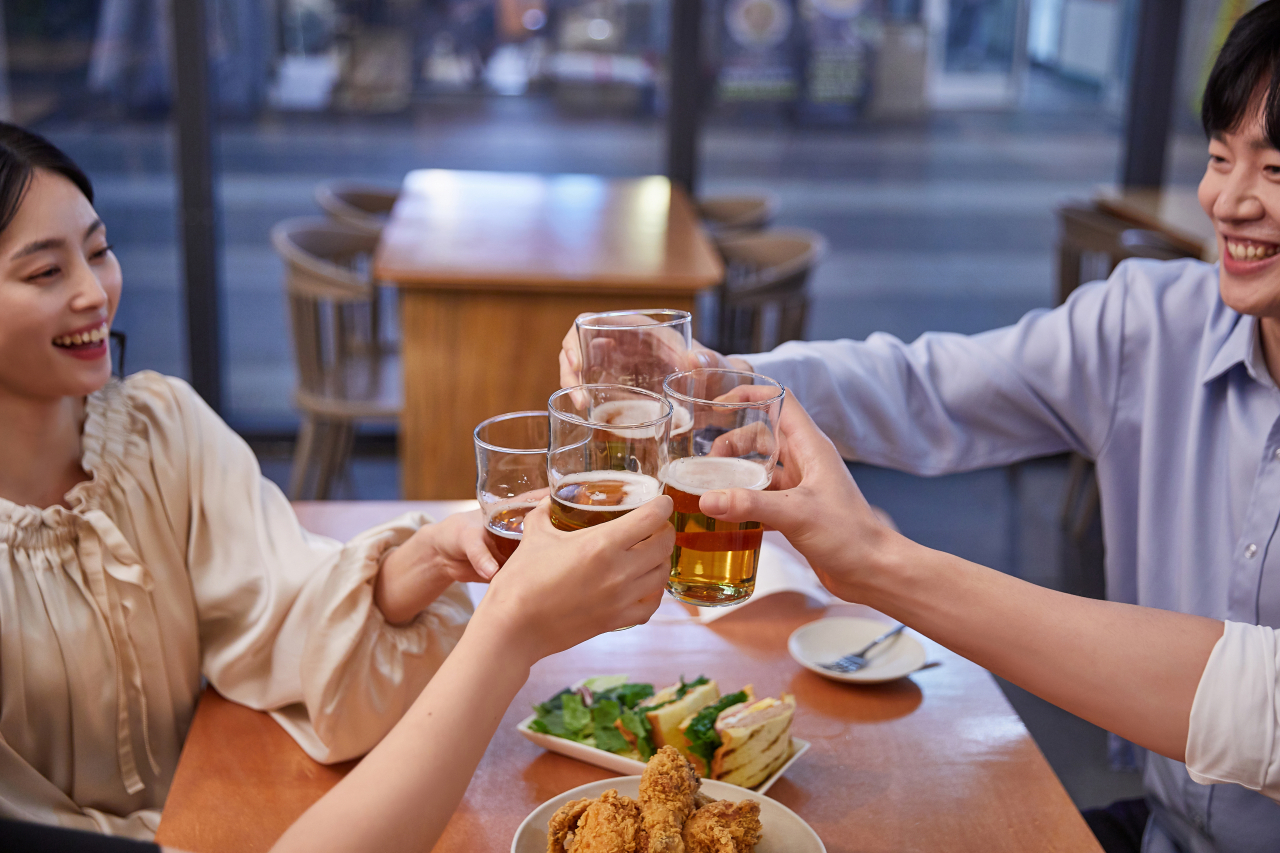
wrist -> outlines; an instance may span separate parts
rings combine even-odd
[[[911,583],[911,574],[922,562],[923,554],[927,549],[896,531],[883,528],[874,535],[873,541],[869,543],[870,557],[848,574],[853,580],[851,584],[855,600],[884,612],[901,593],[905,585]]]
[[[432,528],[422,528],[403,544],[389,549],[383,556],[374,587],[375,602],[389,623],[396,625],[407,625],[432,601],[442,593],[452,580],[445,567],[446,561],[425,532]]]
[[[502,661],[526,673],[547,654],[537,641],[537,633],[523,623],[518,609],[509,608],[500,593],[495,596],[492,587],[481,601],[469,622],[465,636],[471,636],[475,644],[492,650]]]

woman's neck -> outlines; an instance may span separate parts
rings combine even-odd
[[[41,508],[64,503],[66,493],[78,483],[89,478],[81,466],[81,429],[84,417],[84,402],[82,398],[66,397],[50,400],[35,400],[9,395],[0,389],[0,496],[20,505],[29,505]]]

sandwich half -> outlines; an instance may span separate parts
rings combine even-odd
[[[720,694],[716,682],[712,680],[687,689],[683,697],[677,698],[681,685],[673,685],[660,691],[643,702],[637,709],[644,712],[652,729],[652,736],[656,750],[666,745],[674,746],[687,756],[688,743],[680,729],[680,723],[704,707],[719,700]]]
[[[713,755],[710,778],[749,788],[761,783],[784,764],[790,756],[791,750],[790,728],[796,706],[793,695],[783,694],[781,699],[767,698],[749,703],[743,703],[725,710],[717,719],[714,729],[723,742]]]

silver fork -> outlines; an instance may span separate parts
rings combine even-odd
[[[868,662],[866,656],[871,650],[899,634],[906,627],[903,623],[883,634],[864,647],[833,662],[824,664],[818,664],[821,668],[840,673],[851,673],[865,667]]]

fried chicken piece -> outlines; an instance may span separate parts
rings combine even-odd
[[[556,812],[548,825],[548,853],[644,853],[639,841],[640,829],[640,808],[636,801],[628,797],[618,795],[616,789],[609,789],[598,798],[571,801]]]
[[[648,842],[648,853],[685,853],[685,846],[681,834],[682,827],[695,807],[695,798],[701,782],[691,763],[673,746],[663,746],[649,761],[640,782],[639,795],[643,826]]]
[[[571,801],[560,807],[553,815],[548,825],[548,842],[547,853],[565,853],[570,834],[575,830],[579,820],[591,804],[596,801],[592,798],[585,798]]]
[[[683,837],[686,853],[751,853],[761,837],[761,824],[759,818],[759,805],[756,801],[748,799],[737,803],[723,800],[710,803],[697,809],[684,824]]]

